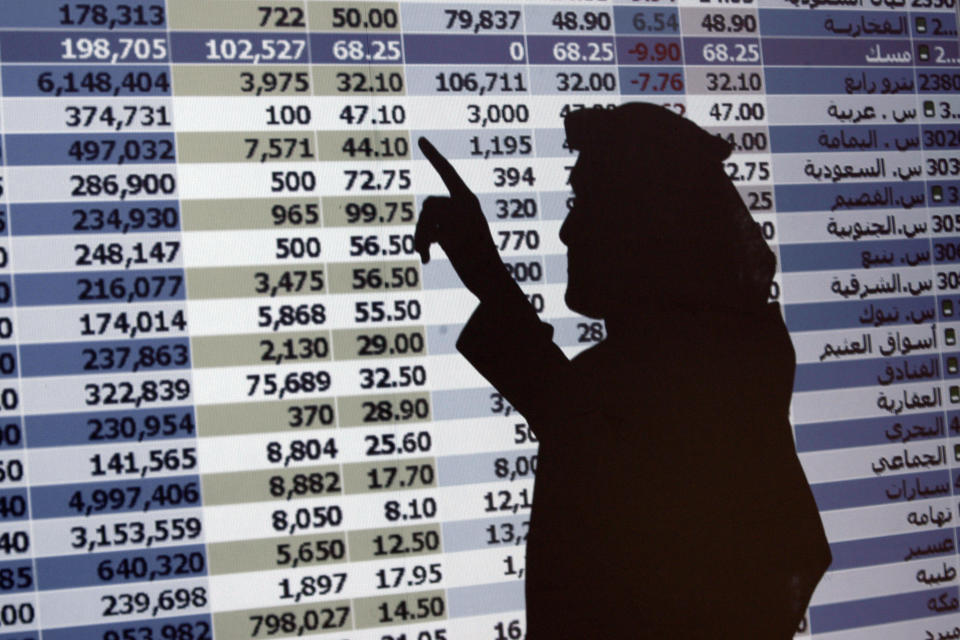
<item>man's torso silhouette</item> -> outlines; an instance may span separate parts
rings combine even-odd
[[[569,176],[574,192],[559,238],[568,248],[567,305],[574,311],[606,321],[608,337],[569,362],[502,264],[476,197],[437,150],[421,138],[420,146],[449,189],[451,197],[426,199],[414,241],[426,264],[431,242],[440,242],[463,282],[481,301],[457,342],[458,349],[525,417],[541,442],[527,548],[526,581],[528,640],[567,638],[790,638],[831,557],[819,516],[794,448],[788,415],[796,357],[777,305],[766,303],[776,261],[721,166],[731,145],[659,106],[634,102],[613,109],[572,111],[564,120],[570,147],[581,150]]]
[[[524,414],[540,441],[539,460],[527,550],[527,590],[528,639],[616,637],[753,638],[789,638],[829,560],[820,520],[794,450],[787,414],[794,372],[794,353],[776,304],[753,316],[653,311],[637,321],[635,340],[600,343],[568,362],[543,327],[519,302],[515,309],[487,310],[481,305],[461,335],[457,348]]]

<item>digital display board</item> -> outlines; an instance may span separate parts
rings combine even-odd
[[[780,302],[798,359],[792,413],[797,448],[818,504],[834,557],[797,634],[836,638],[960,638],[957,525],[960,482],[960,61],[955,0],[753,0],[446,2],[107,0],[0,2],[0,640],[180,640],[309,637],[391,640],[518,640],[524,636],[524,548],[537,466],[537,438],[518,413],[456,352],[455,338],[476,304],[442,255],[423,266],[413,248],[413,229],[422,198],[445,190],[415,143],[430,138],[478,195],[509,270],[569,356],[604,339],[604,324],[575,315],[564,306],[565,250],[557,235],[571,197],[567,176],[575,157],[564,141],[564,114],[644,100],[667,106],[736,145],[725,167],[779,261],[770,300]],[[593,468],[570,470],[591,483]],[[570,553],[591,554],[590,539]]]

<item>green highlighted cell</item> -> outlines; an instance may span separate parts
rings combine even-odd
[[[318,139],[319,159],[323,161],[337,161],[346,162],[369,161],[406,160],[411,159],[410,136],[408,131],[390,130],[388,131],[321,131],[317,133]]]
[[[336,427],[336,412],[332,400],[317,400],[252,402],[210,405],[197,405],[196,410],[198,426],[198,433],[200,437],[295,431],[302,431]]]
[[[407,526],[378,528],[292,536],[281,536],[251,540],[241,540],[208,544],[208,561],[211,575],[218,575],[279,569],[292,569],[313,566],[378,559],[389,560],[408,555],[422,555],[442,552],[439,523]]]
[[[209,336],[194,337],[191,344],[193,359],[193,366],[198,367],[218,367],[272,364],[277,365],[327,361],[332,360],[330,331],[317,331]]]
[[[304,2],[272,0],[268,3],[238,2],[231,0],[167,0],[167,22],[170,30],[281,30],[290,31],[305,30],[308,24]]]
[[[390,425],[410,422],[425,422],[431,419],[429,395],[425,393],[409,394],[342,396],[336,399],[340,427]]]
[[[409,326],[407,327],[379,327],[375,329],[341,329],[333,332],[333,348],[337,360],[372,358],[378,359],[421,356],[427,353],[424,326]]]
[[[204,474],[203,479],[204,505],[222,505],[274,501],[281,507],[283,502],[311,498],[318,498],[343,495],[344,489],[339,464],[306,467],[288,468]]]
[[[354,612],[357,628],[368,628],[386,625],[395,625],[408,623],[413,620],[422,622],[446,619],[446,603],[443,590],[428,591],[387,596],[378,596],[354,599]]]
[[[398,3],[348,1],[335,3],[312,1],[307,3],[310,31],[330,31],[352,33],[372,31],[377,32],[397,32],[400,26]]]
[[[315,135],[313,131],[290,132],[182,132],[177,134],[177,159],[182,163],[250,162],[257,163],[309,162],[316,159],[316,144]]]
[[[332,293],[365,293],[387,291],[416,291],[421,289],[420,268],[418,260],[399,261],[368,262],[360,263],[332,263],[328,265],[330,282],[328,290]]]
[[[319,633],[335,633],[354,628],[350,600],[339,600],[284,607],[275,607],[215,613],[213,615],[213,626],[216,637],[237,640],[248,638],[279,638],[309,636]]]
[[[346,550],[346,533],[339,533],[291,536],[252,540],[245,540],[207,544],[207,558],[210,575],[215,575],[283,569],[291,569],[303,566],[314,566],[348,561]]]
[[[312,71],[314,94],[320,96],[405,95],[406,80],[401,65],[381,65],[377,66],[359,65],[315,66]]]
[[[321,212],[319,198],[265,198],[261,199],[230,199],[182,200],[181,205],[183,231],[211,231],[234,230],[273,229],[310,230],[321,227]]]
[[[311,76],[307,65],[275,65],[251,64],[249,65],[173,65],[173,85],[178,96],[249,96],[253,97],[296,96],[311,96]]]
[[[192,300],[201,299],[261,297],[268,298],[299,295],[312,295],[326,292],[326,279],[324,263],[307,263],[287,266],[283,265],[191,268],[187,270],[188,296]],[[349,274],[342,274],[341,278],[348,278]]]
[[[428,555],[442,552],[441,536],[439,524],[372,529],[348,532],[348,543],[351,562],[370,560],[392,560],[417,555]]]
[[[435,458],[415,458],[376,463],[364,462],[343,465],[343,478],[347,494],[370,493],[385,491],[395,492],[399,490],[433,488],[437,487]]]
[[[392,225],[415,224],[416,220],[415,199],[411,196],[332,196],[322,198],[323,222],[325,226],[339,226],[362,227],[368,225]]]

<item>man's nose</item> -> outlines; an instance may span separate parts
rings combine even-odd
[[[564,245],[569,246],[576,236],[576,227],[579,226],[577,220],[580,216],[577,212],[575,204],[574,208],[570,210],[561,226],[559,233],[559,238]]]

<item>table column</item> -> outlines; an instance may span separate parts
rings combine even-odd
[[[960,140],[946,140],[960,134],[957,123],[960,118],[960,99],[956,96],[960,90],[957,14],[954,8],[942,6],[935,11],[910,9],[906,17],[909,23],[916,90],[914,110],[920,125],[918,134],[926,208],[928,215],[930,249],[934,272],[934,285],[937,293],[938,337],[942,337],[940,363],[946,409],[941,416],[947,430],[946,455],[949,460],[953,500],[951,514],[960,514],[960,506],[956,501],[960,491],[960,388],[960,354],[956,339],[960,309],[960,272],[956,269],[960,258],[960,158],[957,151]],[[942,540],[932,548],[924,547],[910,548],[915,558],[932,558],[927,563],[920,563],[915,579],[933,592],[927,602],[927,609],[935,616],[925,627],[925,634],[960,635],[960,622],[956,618],[958,593],[940,587],[955,586],[959,564],[957,556],[958,528],[953,526],[953,554],[945,553],[949,532],[944,531]]]
[[[20,256],[15,282],[21,343],[21,373],[41,620],[45,638],[100,638],[146,628],[158,636],[182,633],[209,634],[208,600],[189,342],[177,188],[176,149],[171,127],[169,46],[162,3],[83,5],[30,5],[13,12],[14,24],[33,29],[3,33],[7,159],[15,168],[17,188],[10,190],[12,253]]]
[[[831,570],[814,595],[809,616],[812,634],[863,627],[855,637],[875,637],[879,624],[891,635],[919,634],[942,623],[929,618],[948,612],[938,610],[941,595],[949,602],[956,596],[953,519],[944,409],[950,405],[941,358],[943,346],[939,292],[931,265],[930,221],[927,212],[908,15],[882,7],[867,9],[761,8],[759,12],[772,144],[786,320],[793,335],[798,360],[793,406],[797,446],[822,515],[834,558]]]
[[[733,145],[733,153],[724,164],[725,171],[736,187],[743,202],[761,228],[765,240],[777,257],[778,272],[770,293],[770,302],[781,302],[780,261],[776,210],[773,185],[772,160],[767,114],[768,108],[763,81],[762,66],[764,62],[760,42],[760,28],[757,9],[754,5],[705,7],[699,0],[681,0],[679,11],[679,25],[683,35],[683,49],[686,75],[687,117]]]
[[[7,179],[6,132],[4,119],[2,35],[0,38],[0,235],[0,298],[2,306],[0,318],[0,378],[3,384],[0,394],[0,406],[3,412],[0,422],[0,501],[3,526],[0,532],[0,548],[3,552],[0,571],[0,618],[6,612],[11,623],[3,625],[13,632],[0,635],[4,640],[39,638],[40,616],[36,591],[36,567],[34,537],[30,520],[29,485],[21,399],[19,342],[16,327],[16,313],[9,217],[10,205],[8,194],[10,183]]]
[[[412,244],[413,207],[409,136],[402,127],[406,111],[402,100],[378,104],[378,97],[405,95],[396,6],[377,4],[334,13],[330,4],[274,3],[267,7],[210,2],[200,11],[190,2],[171,5],[176,105],[185,127],[177,134],[183,165],[187,243],[202,249],[188,270],[190,309],[195,318],[194,351],[201,396],[198,421],[208,462],[203,475],[205,500],[210,510],[210,547],[215,633],[229,637],[282,636],[402,625],[412,620],[445,618],[440,565],[426,557],[441,551],[436,482],[429,395],[420,275]],[[367,37],[363,22],[384,28],[382,38]],[[228,123],[216,115],[226,109],[234,115]],[[390,590],[399,574],[404,588]],[[367,62],[383,55],[383,67]]]

